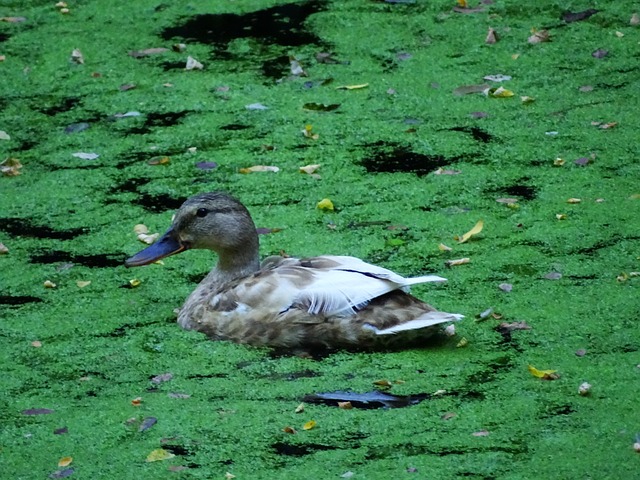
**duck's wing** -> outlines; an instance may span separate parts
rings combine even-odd
[[[254,308],[282,313],[295,309],[302,310],[312,315],[331,316],[350,316],[366,306],[372,300],[394,290],[406,288],[417,283],[446,281],[446,279],[432,275],[413,278],[405,278],[389,270],[369,264],[355,257],[331,256],[323,256],[304,259],[284,259],[273,266],[241,281],[232,288],[212,298],[210,304],[214,309],[216,304],[228,304],[231,297],[240,308]]]

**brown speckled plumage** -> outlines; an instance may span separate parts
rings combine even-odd
[[[432,335],[439,324],[460,319],[461,315],[440,312],[404,291],[412,284],[445,280],[434,276],[406,279],[388,270],[368,264],[353,257],[325,256],[300,259],[272,256],[259,263],[257,234],[249,213],[241,203],[226,194],[216,192],[197,195],[187,200],[177,212],[171,228],[153,245],[127,260],[127,266],[145,265],[158,259],[192,248],[210,249],[218,253],[218,263],[188,298],[178,314],[178,322],[183,328],[201,331],[213,339],[230,340],[240,343],[293,349],[314,348],[363,348],[398,347],[413,345]]]

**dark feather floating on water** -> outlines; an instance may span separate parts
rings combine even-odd
[[[400,408],[418,404],[422,401],[431,397],[429,394],[424,393],[405,396],[395,395],[380,391],[374,391],[363,393],[344,391],[320,393],[306,395],[302,400],[304,402],[337,406],[339,402],[350,402],[354,408],[370,409],[383,408]]]

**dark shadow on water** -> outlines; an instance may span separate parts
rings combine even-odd
[[[306,30],[305,23],[309,16],[323,10],[326,2],[318,0],[312,0],[305,2],[282,5],[246,13],[241,15],[228,13],[220,14],[206,14],[193,16],[180,25],[164,29],[160,34],[163,39],[169,41],[179,38],[185,40],[189,43],[199,43],[213,45],[217,50],[224,51],[231,40],[242,38],[253,38],[259,40],[267,45],[297,46],[320,43],[320,39],[314,34]]]
[[[282,455],[299,457],[315,453],[317,451],[335,450],[339,447],[319,444],[312,444],[296,445],[283,442],[277,442],[271,445],[277,455]]]
[[[428,155],[415,152],[411,150],[409,146],[391,142],[378,141],[364,146],[369,151],[365,158],[361,159],[358,163],[365,168],[368,173],[393,173],[398,172],[413,173],[422,176],[460,160],[459,157],[448,158],[441,155]]]
[[[76,264],[91,268],[110,268],[122,266],[124,259],[122,255],[118,254],[99,254],[89,255],[73,254],[69,252],[55,250],[44,253],[31,255],[30,260],[31,263],[49,264],[62,262]]]
[[[63,230],[57,230],[45,225],[35,225],[24,219],[20,218],[0,218],[0,230],[12,236],[65,240],[69,240],[81,235],[88,233],[88,230],[84,228],[74,228]]]
[[[43,301],[41,298],[27,295],[19,295],[15,296],[7,295],[2,295],[0,298],[0,305],[5,305],[16,306],[23,305],[29,303],[39,303]]]

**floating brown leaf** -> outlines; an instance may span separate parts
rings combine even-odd
[[[22,164],[17,159],[13,158],[8,158],[1,162],[0,163],[0,172],[5,176],[16,176],[21,174],[20,169],[22,168]]]
[[[453,90],[453,95],[460,96],[477,93],[481,93],[485,91],[491,87],[487,84],[479,84],[477,85],[467,85],[461,86]]]
[[[528,43],[533,44],[537,44],[551,41],[549,31],[545,30],[538,31],[532,28],[532,35],[528,37]]]
[[[522,321],[520,322],[514,322],[510,323],[504,322],[502,323],[497,327],[501,330],[505,331],[526,330],[531,330],[532,327],[527,324],[526,322]]]
[[[493,28],[489,27],[488,32],[485,39],[485,44],[494,44],[498,41],[498,37],[497,33]]]
[[[167,48],[159,47],[157,48],[150,48],[141,50],[131,51],[127,53],[134,58],[139,58],[164,53],[170,50]]]

